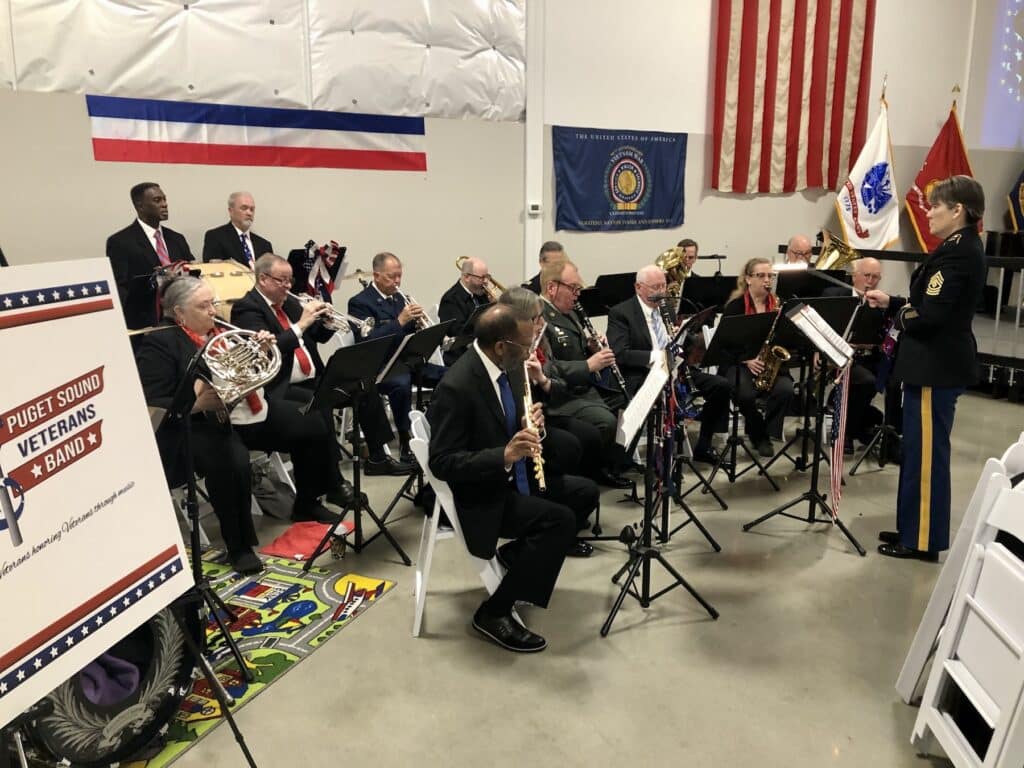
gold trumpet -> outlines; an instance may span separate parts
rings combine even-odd
[[[322,302],[328,309],[327,317],[323,321],[324,325],[329,329],[337,332],[349,325],[354,326],[359,335],[366,337],[371,333],[375,325],[375,320],[371,316],[363,319],[342,312],[327,302]],[[313,296],[307,295],[298,295],[289,291],[288,295],[296,299],[304,305],[314,301],[323,301]]]
[[[506,290],[503,285],[488,274],[484,279],[483,285],[483,289],[491,303],[495,303]],[[464,262],[470,258],[469,256],[459,256],[455,261],[455,265],[461,273]]]

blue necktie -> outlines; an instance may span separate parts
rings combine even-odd
[[[656,308],[651,310],[652,321],[656,340],[658,345],[658,349],[662,350],[666,348],[669,340],[659,312]]]
[[[497,380],[501,397],[501,401],[505,416],[506,429],[509,439],[519,431],[516,416],[516,405],[507,374],[502,372]],[[531,495],[525,463],[525,459],[518,459],[513,466],[513,471],[516,487],[519,493],[523,495]]]
[[[254,267],[253,260],[253,256],[245,234],[239,234],[246,263],[251,267]]]

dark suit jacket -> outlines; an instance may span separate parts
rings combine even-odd
[[[642,313],[638,299],[635,296],[616,305],[609,310],[607,334],[609,344],[616,356],[616,360],[632,393],[642,384],[648,372],[652,345],[648,328],[647,320]]]
[[[477,308],[488,303],[486,296],[476,297],[468,293],[462,285],[461,280],[445,292],[441,299],[438,311],[439,319],[442,323],[453,319],[457,322],[452,328],[452,335],[458,337],[473,333],[473,329],[465,327],[468,319]],[[467,350],[464,345],[457,350],[443,352],[443,360],[446,365],[451,365]]]
[[[240,238],[231,222],[209,230],[205,234],[202,255],[202,261],[207,262],[217,260],[234,260],[244,265],[249,266],[245,258]],[[269,241],[250,231],[249,234],[252,247],[254,260],[265,254],[273,252],[273,246]]]
[[[521,284],[521,286],[529,289],[540,296],[541,291],[540,280],[540,276],[539,272],[530,279],[530,280]]]
[[[485,367],[475,350],[469,349],[447,372],[435,389],[427,416],[431,426],[429,467],[437,478],[448,483],[452,490],[468,548],[473,555],[489,560],[494,554],[507,495],[516,493],[504,468],[504,449],[508,439],[504,414]],[[517,398],[517,424],[521,418],[521,398]]]
[[[978,382],[977,345],[972,330],[973,317],[985,285],[986,273],[984,250],[976,228],[966,227],[951,235],[912,273],[909,300],[893,296],[889,311],[898,313],[896,327],[901,329],[894,372],[897,378],[907,384],[918,386],[949,387],[964,387]],[[908,302],[911,308],[903,309]]]
[[[373,316],[375,323],[373,330],[363,341],[389,335],[395,335],[394,348],[399,344],[402,336],[414,333],[417,329],[415,321],[411,321],[402,326],[398,321],[398,316],[405,307],[405,301],[399,293],[395,293],[390,300],[384,300],[372,283],[359,293],[350,298],[348,304],[348,314],[361,319]]]
[[[111,263],[128,329],[136,329],[153,325],[157,322],[156,307],[156,290],[153,272],[160,262],[155,250],[141,226],[136,219],[132,224],[108,237],[106,244],[106,254]],[[160,226],[171,261],[195,261],[184,236],[168,228]]]
[[[266,386],[267,396],[282,397],[289,384],[295,362],[295,351],[299,345],[297,336],[291,329],[283,331],[274,312],[255,288],[232,305],[231,322],[244,329],[255,331],[265,330],[275,335],[282,360],[280,372]],[[324,366],[317,349],[317,343],[326,341],[335,333],[324,326],[319,320],[308,328],[302,336],[317,375],[323,371]],[[291,322],[296,323],[302,314],[302,306],[298,300],[289,295],[283,305],[283,310]]]

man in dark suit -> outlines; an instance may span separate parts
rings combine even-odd
[[[303,303],[288,294],[292,284],[292,268],[287,260],[271,253],[262,255],[255,262],[256,286],[233,305],[231,317],[232,322],[242,328],[254,331],[264,330],[274,334],[282,361],[280,372],[267,386],[268,395],[305,403],[309,401],[315,389],[315,379],[325,368],[316,346],[329,340],[335,332],[325,324],[324,318],[329,309],[325,303],[317,300]],[[380,398],[364,398],[359,415],[359,422],[366,436],[369,458],[363,465],[367,475],[404,475],[413,469],[411,463],[398,463],[386,455],[383,446],[393,438]]]
[[[462,262],[460,279],[442,296],[438,311],[439,320],[443,322],[454,320],[455,324],[452,328],[452,336],[459,337],[473,334],[472,328],[467,327],[467,321],[478,308],[491,302],[484,287],[489,277],[487,265],[480,259],[471,257]],[[443,359],[446,365],[451,365],[466,350],[465,345],[443,353]]]
[[[234,260],[251,269],[259,257],[267,253],[274,253],[271,242],[251,232],[256,207],[252,195],[247,192],[233,192],[228,199],[228,212],[230,221],[223,225],[209,230],[205,233],[202,257],[203,262],[218,260]]]
[[[540,273],[548,263],[556,261],[565,261],[567,258],[563,245],[557,241],[546,241],[541,247],[539,255],[539,265],[540,271],[528,281],[522,284],[522,286],[528,288],[538,295],[542,295]]]
[[[633,393],[641,386],[650,367],[662,353],[675,329],[666,327],[657,303],[650,297],[664,295],[667,288],[665,272],[653,263],[638,270],[635,284],[636,296],[611,308],[608,317],[608,339],[627,384]],[[722,423],[728,408],[730,386],[724,377],[704,373],[691,365],[688,375],[704,398],[700,433],[694,449],[694,460],[715,463],[718,459],[712,448],[712,439],[716,426]]]
[[[156,268],[178,262],[187,262],[195,260],[183,235],[161,225],[168,217],[167,197],[157,183],[145,182],[131,187],[130,196],[137,213],[137,221],[108,237],[106,244],[106,254],[111,263],[128,329],[137,329],[153,325],[158,321]]]
[[[844,452],[851,455],[854,450],[854,438],[866,444],[871,439],[875,423],[869,419],[871,403],[877,391],[876,380],[883,356],[879,347],[869,350],[855,349],[855,361],[850,372],[850,387],[848,395],[847,432]],[[831,285],[823,291],[823,296],[861,296],[867,291],[877,289],[882,276],[882,263],[873,257],[864,257],[853,262],[851,274],[853,285],[850,290]],[[902,393],[896,378],[890,376],[885,383],[885,422],[900,432],[902,418]],[[860,312],[884,315],[884,310],[864,305]],[[890,446],[891,450],[898,455],[898,446]]]
[[[401,262],[393,253],[384,252],[376,254],[372,262],[373,280],[364,290],[350,298],[347,313],[361,320],[371,316],[375,322],[374,328],[366,338],[372,339],[390,335],[395,337],[393,348],[397,349],[401,337],[414,333],[419,330],[421,324],[431,322],[423,308],[413,301],[405,301],[408,297],[400,291],[403,271]],[[412,376],[408,372],[389,377],[377,387],[389,400],[395,425],[399,433],[402,462],[412,463],[414,458],[409,448],[410,432],[410,420],[409,415],[412,405]],[[429,366],[424,378],[433,381],[440,377],[442,370],[439,366]]]
[[[507,305],[497,305],[484,312],[476,326],[477,339],[472,348],[456,362],[436,388],[428,417],[431,427],[429,467],[434,474],[450,485],[468,548],[473,555],[487,559],[495,556],[498,537],[514,539],[497,553],[508,570],[495,592],[480,605],[473,618],[473,628],[508,650],[533,653],[546,647],[546,640],[520,624],[511,613],[517,599],[546,608],[568,549],[572,548],[575,535],[597,503],[599,493],[594,482],[573,476],[548,474],[546,493],[538,493],[526,462],[543,450],[537,432],[523,428],[523,399],[514,395],[506,372],[523,366],[534,337],[534,324]],[[533,417],[543,425],[543,414],[536,403]]]

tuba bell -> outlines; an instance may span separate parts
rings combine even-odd
[[[823,270],[833,269],[831,270],[844,269],[849,264],[863,256],[842,240],[823,227],[817,238],[821,244],[820,254],[812,266],[816,269]]]
[[[681,296],[685,280],[690,277],[691,270],[685,263],[685,250],[677,245],[662,252],[655,261],[655,265],[660,268],[666,273],[667,291],[668,296],[677,299]]]

